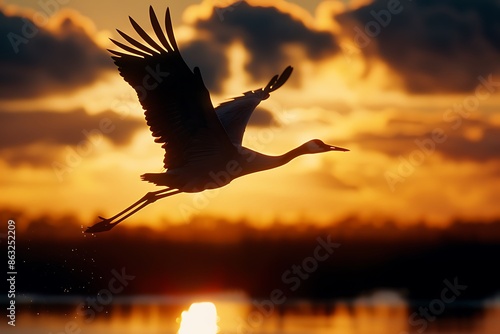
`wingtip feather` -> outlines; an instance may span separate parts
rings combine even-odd
[[[110,38],[110,41],[114,43],[117,46],[124,50],[132,53],[138,56],[147,57],[145,56],[150,56],[150,55],[146,53],[139,50],[133,48],[129,46]]]
[[[152,39],[146,32],[134,19],[129,16],[130,23],[142,39],[147,43],[153,48],[159,52],[161,53],[165,53],[165,50]]]
[[[150,20],[154,31],[157,37],[161,43],[167,50],[169,52],[173,52],[173,49],[169,43],[159,23],[158,19],[154,10],[152,6],[150,6],[149,12],[150,16]]]
[[[174,51],[178,51],[178,48],[173,31],[169,7],[168,6],[166,11],[165,18],[165,24],[167,35]]]
[[[284,85],[290,76],[293,70],[293,68],[292,66],[288,66],[277,79],[275,83],[271,86],[270,91],[274,91]]]

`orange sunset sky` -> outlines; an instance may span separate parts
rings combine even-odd
[[[281,154],[314,137],[352,150],[346,153],[337,152],[299,157],[281,168],[240,178],[224,188],[200,194],[182,194],[157,202],[130,218],[125,224],[182,224],[197,215],[249,220],[260,226],[278,220],[293,223],[306,219],[322,224],[355,215],[367,220],[392,219],[406,225],[422,221],[446,226],[452,219],[487,220],[500,217],[500,29],[498,23],[500,4],[494,0],[476,1],[245,1],[214,0],[206,1],[66,1],[4,0],[0,8],[0,208],[16,209],[30,216],[75,214],[90,226],[98,215],[111,216],[156,187],[140,180],[139,174],[162,171],[163,149],[154,143],[135,93],[120,77],[105,48],[114,48],[108,37],[122,41],[115,28],[136,36],[128,20],[129,14],[149,32],[148,4],[152,4],[161,19],[169,6],[181,53],[190,67],[199,66],[215,105],[250,89],[262,88],[274,74],[281,73],[288,64],[295,68],[290,80],[257,109],[245,134],[244,145],[267,154]]]

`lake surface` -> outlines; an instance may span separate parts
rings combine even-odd
[[[101,299],[107,305],[86,302],[84,297],[75,298],[25,297],[16,304],[16,327],[8,326],[5,316],[0,327],[0,333],[59,334],[126,334],[130,333],[153,334],[177,334],[183,317],[183,334],[215,334],[211,322],[216,322],[218,333],[239,334],[251,333],[256,334],[297,334],[301,333],[318,334],[334,333],[345,334],[411,334],[415,333],[440,334],[448,333],[469,334],[500,334],[500,304],[498,300],[485,303],[463,301],[447,304],[430,301],[411,303],[390,295],[383,298],[369,298],[346,301],[324,302],[319,303],[302,300],[288,301],[285,308],[270,301],[253,301],[241,294],[235,294],[188,297],[124,297],[111,300]],[[212,302],[217,312],[216,321],[211,318],[212,310],[184,313],[192,304],[199,302]]]

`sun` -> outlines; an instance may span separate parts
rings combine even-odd
[[[216,308],[214,304],[210,302],[202,302],[200,303],[193,303],[187,311],[183,311],[181,315],[180,326],[178,334],[215,334],[219,331],[217,326],[218,318]]]

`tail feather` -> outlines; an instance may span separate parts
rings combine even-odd
[[[142,175],[141,176],[141,180],[156,184],[157,185],[167,185],[165,184],[166,174],[164,173],[147,173]]]

